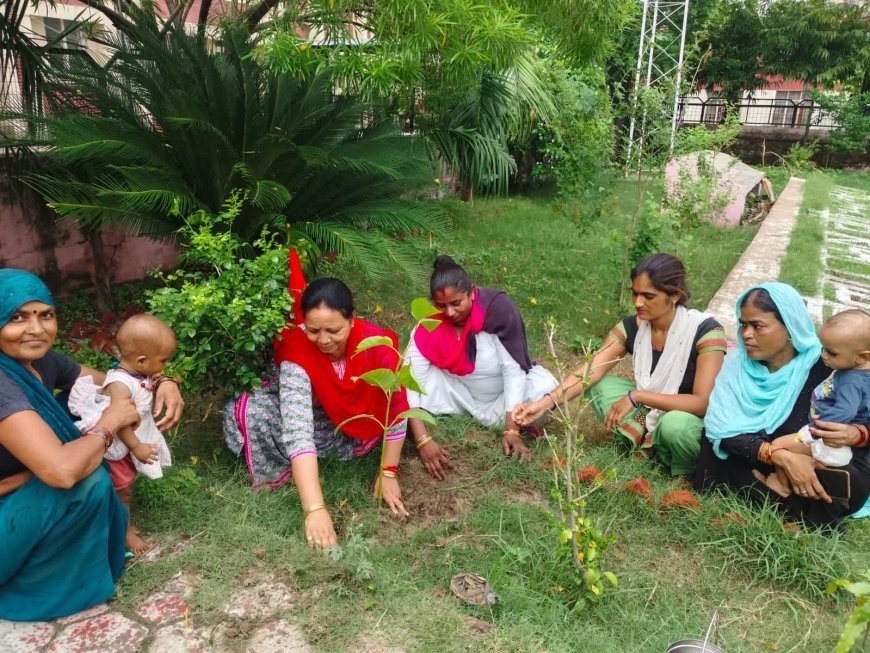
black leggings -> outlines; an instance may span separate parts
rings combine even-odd
[[[861,509],[870,495],[870,473],[863,467],[857,467],[853,462],[841,468],[850,473],[851,497],[848,501],[844,499],[834,499],[831,504],[793,494],[786,498],[781,497],[761,483],[753,475],[751,470],[756,469],[766,475],[772,473],[774,468],[759,462],[750,463],[732,456],[725,460],[720,459],[713,450],[712,445],[706,437],[702,437],[694,484],[694,488],[699,491],[725,487],[758,503],[767,501],[778,506],[788,518],[816,527],[838,527],[845,517]]]

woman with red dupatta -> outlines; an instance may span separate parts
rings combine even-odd
[[[245,458],[255,486],[278,487],[292,478],[298,489],[303,509],[305,535],[310,547],[323,548],[335,545],[338,541],[319,481],[318,457],[331,455],[345,461],[365,454],[376,448],[383,438],[383,429],[375,420],[357,416],[372,415],[382,422],[389,413],[389,422],[397,422],[388,429],[384,462],[375,490],[380,486],[383,498],[394,514],[406,515],[398,481],[398,466],[406,430],[406,420],[396,420],[397,415],[409,407],[404,391],[393,394],[388,410],[386,398],[380,389],[355,378],[368,371],[379,368],[395,369],[399,355],[389,347],[377,346],[354,355],[358,343],[371,336],[388,336],[397,344],[396,334],[355,317],[352,294],[344,283],[335,278],[324,278],[311,282],[294,306],[300,326],[288,326],[275,340],[275,375],[262,386],[230,402],[225,411],[224,426],[225,437],[231,450]]]
[[[425,394],[408,393],[409,403],[435,414],[469,414],[485,426],[503,426],[502,448],[505,454],[527,459],[530,454],[510,413],[514,407],[553,389],[558,383],[550,372],[530,360],[524,323],[517,307],[504,291],[475,287],[465,270],[450,257],[441,255],[436,259],[430,283],[430,296],[439,313],[434,317],[442,323],[432,331],[422,328],[415,329],[408,351],[408,359]],[[449,464],[443,451],[427,432],[421,420],[411,420],[411,430],[425,467],[433,477],[442,478]]]

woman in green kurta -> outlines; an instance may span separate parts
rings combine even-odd
[[[563,402],[579,396],[583,390],[597,416],[608,429],[621,436],[625,443],[650,457],[654,456],[674,475],[692,475],[699,451],[703,420],[715,378],[724,360],[727,337],[715,317],[684,307],[690,297],[683,262],[670,255],[658,252],[647,257],[632,270],[632,297],[637,314],[620,320],[609,333],[603,345],[588,363],[539,400],[518,406],[513,413],[517,424],[528,424]],[[625,354],[632,354],[634,379],[630,381],[607,374]]]

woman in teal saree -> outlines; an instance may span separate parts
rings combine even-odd
[[[50,350],[58,330],[51,293],[36,276],[20,270],[4,269],[0,271],[0,618],[19,621],[43,620],[69,615],[107,600],[113,593],[124,568],[127,515],[114,491],[102,457],[117,428],[138,423],[138,417],[133,402],[112,402],[95,427],[81,434],[52,394],[55,389],[71,385],[79,375],[95,373]],[[173,422],[182,407],[170,399]]]

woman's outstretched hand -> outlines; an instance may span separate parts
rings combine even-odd
[[[516,425],[521,426],[526,426],[531,424],[543,416],[552,403],[548,398],[546,403],[542,400],[518,404],[510,413],[511,418]]]
[[[338,539],[333,526],[328,510],[324,509],[320,509],[312,512],[305,518],[304,524],[304,528],[308,545],[312,548],[319,548],[324,549],[338,544]]]
[[[400,487],[397,478],[380,477],[381,495],[383,499],[393,514],[398,516],[407,517],[410,515],[402,503]],[[374,494],[375,498],[378,498],[378,479],[375,483]]]
[[[609,431],[615,430],[633,407],[628,395],[626,395],[614,403],[606,415],[604,421],[605,428]]]
[[[439,443],[433,440],[418,450],[422,461],[428,473],[433,477],[439,480],[444,480],[446,477],[447,470],[453,470],[453,465],[450,461],[446,451]]]

